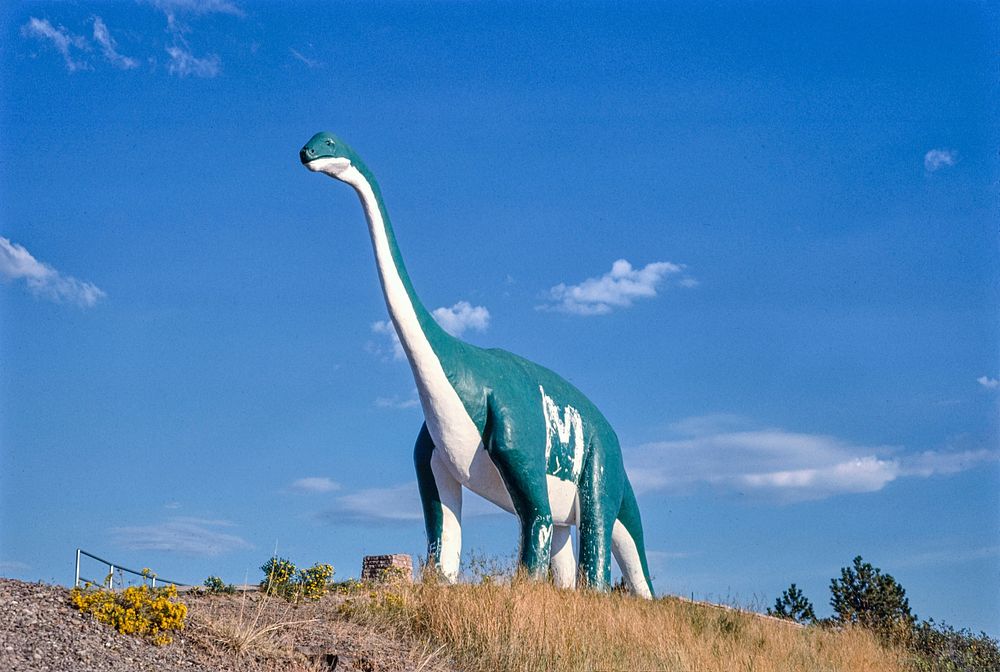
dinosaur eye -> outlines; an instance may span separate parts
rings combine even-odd
[[[330,139],[328,139],[327,138],[326,143],[328,146],[332,146],[334,145],[334,141]]]

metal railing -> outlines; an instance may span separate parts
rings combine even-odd
[[[191,587],[187,584],[173,581],[159,577],[149,572],[136,571],[106,560],[81,549],[76,548],[74,587],[79,587],[82,582],[103,586],[110,590],[114,590],[114,574],[116,570],[151,580],[152,587],[156,587],[157,581],[179,587]],[[82,577],[80,572],[81,556],[86,556],[108,566],[109,570],[105,579],[99,581]]]

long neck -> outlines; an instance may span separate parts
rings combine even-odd
[[[366,216],[386,305],[408,359],[417,377],[431,363],[424,361],[430,353],[436,356],[450,349],[457,340],[442,329],[416,295],[402,259],[377,183],[367,170],[362,171],[352,167],[340,175],[341,179],[353,186],[358,194]]]

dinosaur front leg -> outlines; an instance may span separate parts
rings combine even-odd
[[[619,460],[609,460],[602,442],[596,436],[592,441],[579,481],[580,514],[579,535],[581,579],[586,586],[598,590],[607,590],[610,586],[610,567],[613,527],[622,502],[624,471]]]
[[[461,518],[462,496],[460,483],[454,478],[441,460],[425,424],[421,429],[415,444],[414,457],[418,486],[423,509],[428,546],[427,557],[428,564],[435,566],[448,581],[453,582],[458,578],[461,548]]]
[[[550,562],[553,525],[545,475],[544,450],[537,449],[544,444],[544,437],[534,436],[542,423],[529,423],[526,418],[518,418],[504,406],[491,399],[488,409],[484,442],[491,459],[497,468],[510,496],[521,526],[520,563],[532,578],[545,578]]]

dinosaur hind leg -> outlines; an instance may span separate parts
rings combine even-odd
[[[452,475],[436,450],[425,424],[421,429],[415,445],[414,460],[424,516],[428,547],[428,564],[435,566],[448,581],[454,582],[458,578],[461,548],[461,518],[462,498],[461,485]]]
[[[553,529],[551,553],[551,570],[554,584],[561,588],[574,588],[576,581],[576,561],[570,531],[570,526],[556,525]]]
[[[643,571],[641,559],[635,542],[629,532],[620,521],[615,521],[612,534],[612,548],[615,559],[630,590],[635,595],[649,599],[653,596]]]
[[[653,593],[645,554],[642,527],[637,504],[630,484],[626,478],[621,507],[614,525],[612,535],[612,547],[615,558],[628,586],[633,594],[651,600]]]

